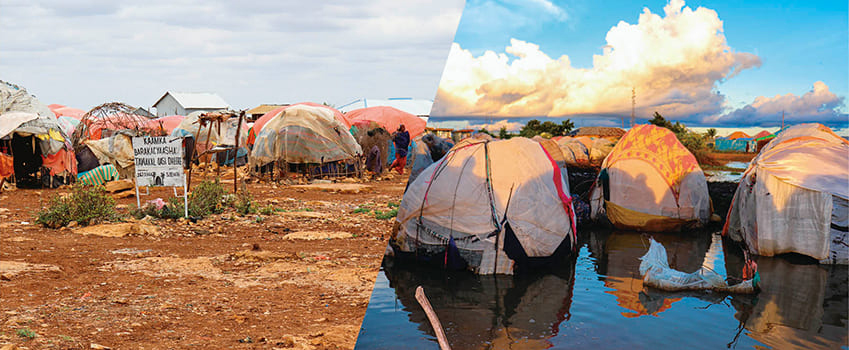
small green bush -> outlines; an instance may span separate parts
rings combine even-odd
[[[23,328],[21,329],[17,329],[16,332],[17,335],[22,338],[27,338],[32,339],[37,337],[37,334],[33,331],[28,328]]]
[[[359,207],[353,210],[354,215],[355,214],[364,213],[370,213],[371,211],[371,209],[369,208],[363,207]]]
[[[399,203],[391,202],[392,201],[388,202],[387,206],[391,208],[397,208],[401,205]]]
[[[244,187],[237,195],[233,206],[237,213],[242,215],[246,215],[256,213],[258,208],[254,204],[254,200],[250,192]]]
[[[145,216],[149,216],[162,219],[176,219],[184,217],[184,199],[181,197],[171,197],[165,205],[161,209],[157,209],[154,204],[148,204],[139,209],[134,210],[131,214],[138,219],[144,218]]]
[[[259,213],[263,215],[273,215],[275,212],[275,208],[273,207],[274,206],[270,204],[266,206],[259,209]]]
[[[375,218],[382,220],[386,220],[388,219],[395,218],[396,217],[398,213],[398,209],[393,209],[388,211],[384,212],[377,210],[374,211],[375,215]]]
[[[189,215],[196,217],[205,217],[211,214],[221,213],[223,211],[222,200],[226,192],[218,180],[214,181],[203,181],[196,186],[190,194],[188,199],[189,205]],[[181,204],[180,209],[183,209]]]
[[[118,220],[118,216],[115,210],[115,202],[113,198],[107,194],[103,186],[84,186],[79,184],[72,187],[70,195],[64,197],[60,196],[56,196],[51,199],[46,207],[37,213],[36,222],[47,227],[56,228],[68,225],[70,222],[75,221],[81,226],[85,226],[102,221]]]

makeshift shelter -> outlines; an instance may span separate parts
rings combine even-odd
[[[773,134],[765,130],[763,130],[753,136],[752,137],[752,138],[757,140],[765,137],[774,136]]]
[[[558,148],[548,150],[541,144],[525,138],[513,138],[509,140],[493,141],[467,139],[457,145],[441,160],[427,168],[409,185],[400,205],[390,243],[398,256],[414,256],[458,269],[466,268],[479,274],[511,274],[515,269],[531,269],[538,263],[573,252],[576,247],[574,211],[569,193],[568,177],[565,169],[558,166],[551,152],[559,152]]]
[[[598,138],[594,139],[592,144],[589,148],[589,158],[590,164],[596,165],[600,165],[612,151],[616,143],[615,142],[605,138]]]
[[[589,149],[582,143],[575,138],[566,136],[568,137],[561,137],[556,141],[562,152],[565,158],[567,166],[589,166]]]
[[[652,125],[637,125],[623,136],[605,160],[590,196],[591,214],[592,219],[606,218],[617,228],[647,231],[677,231],[683,227],[700,226],[707,222],[711,214],[711,206],[705,176],[695,158],[678,140],[670,130]]]
[[[756,152],[757,148],[757,141],[751,138],[737,138],[733,139],[727,138],[717,138],[714,143],[714,148],[719,151],[747,152]]]
[[[116,134],[109,137],[93,140],[86,140],[83,145],[78,147],[78,152],[84,154],[86,148],[93,153],[97,159],[100,166],[112,164],[121,178],[135,179],[135,160],[132,142],[133,133],[129,131],[121,131]],[[106,177],[107,180],[112,177]]]
[[[235,117],[223,118],[222,123],[214,122],[201,122],[201,116],[207,113],[219,113],[217,112],[204,112],[199,111],[191,113],[183,119],[180,123],[169,135],[179,137],[192,137],[198,147],[198,151],[202,152],[209,148],[219,145],[235,146],[237,129],[239,128],[239,118]],[[246,122],[242,119],[239,141],[239,146],[244,148],[247,138],[248,128]]]
[[[52,104],[47,107],[55,114],[56,117],[67,117],[75,119],[78,121],[82,120],[83,117],[86,113],[86,111],[80,109],[69,107],[63,105],[57,104]]]
[[[414,153],[414,160],[408,180],[408,184],[413,182],[419,174],[432,164],[438,161],[454,147],[454,143],[448,139],[442,138],[432,134],[426,134],[421,137],[420,142],[416,142],[416,147]]]
[[[605,138],[618,139],[622,137],[626,132],[626,131],[620,128],[614,127],[582,127],[574,131],[570,132],[568,136],[577,137],[583,136],[601,138]]]
[[[152,135],[170,135],[182,122],[185,118],[185,116],[177,115],[171,115],[149,120],[145,126],[150,131]]]
[[[740,131],[735,131],[725,138],[730,139],[732,139],[731,140],[744,138],[745,139],[751,138],[751,136],[750,136],[744,132]]]
[[[273,118],[279,115],[284,110],[292,106],[302,105],[323,108],[332,112],[335,119],[350,129],[351,125],[347,118],[339,111],[329,106],[312,102],[301,102],[290,105],[281,106],[266,113],[256,120],[252,128],[249,130],[247,142],[248,145],[254,145],[257,136],[265,125],[267,123]]]
[[[359,123],[351,126],[351,132],[358,144],[360,145],[363,152],[370,152],[374,146],[378,147],[379,153],[381,160],[382,168],[388,168],[389,163],[385,163],[386,154],[388,154],[391,137],[390,133],[376,123],[372,122],[367,122],[363,123]]]
[[[319,164],[353,159],[363,154],[360,146],[348,131],[348,127],[337,120],[329,109],[305,105],[295,105],[287,108],[268,122],[262,129],[256,138],[256,142],[251,152],[250,162],[251,168],[265,165],[272,162],[302,164]]]
[[[79,124],[76,128],[73,137],[74,147],[77,148],[88,140],[97,140],[114,135],[120,131],[135,136],[149,135],[150,131],[145,124],[150,120],[144,116],[136,114],[136,108],[119,102],[112,102],[103,104],[94,108],[85,114]]]
[[[61,181],[54,181],[61,177],[65,178],[76,174],[76,164],[70,140],[52,111],[45,105],[29,94],[25,88],[0,80],[0,140],[5,144],[4,148],[8,150],[9,154],[0,156],[4,159],[0,161],[0,177],[5,177],[13,173],[19,185],[26,183],[31,186],[42,185],[58,185]],[[12,169],[8,168],[9,158],[12,158]],[[35,175],[41,173],[40,178]]]
[[[424,132],[426,125],[426,121],[417,116],[392,107],[384,106],[377,106],[358,109],[348,112],[345,116],[351,124],[359,120],[365,120],[375,122],[383,127],[391,133],[397,130],[401,124],[405,124],[405,129],[409,132],[411,139],[415,138]]]
[[[793,252],[809,256],[823,263],[849,264],[849,237],[846,230],[849,225],[849,149],[849,142],[833,133],[828,127],[816,123],[796,125],[783,131],[763,148],[760,154],[751,161],[740,182],[731,204],[723,233],[736,241],[742,241],[749,251],[755,254],[767,256]]]

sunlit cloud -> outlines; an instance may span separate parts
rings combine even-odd
[[[834,126],[845,125],[849,120],[849,115],[838,110],[844,106],[845,97],[840,97],[833,93],[825,83],[818,81],[813,84],[812,90],[799,97],[793,94],[779,95],[772,97],[757,97],[752,103],[717,117],[706,118],[706,122],[718,124],[740,124],[764,126],[780,126],[783,116],[786,123],[810,122],[814,121]]]
[[[553,60],[534,43],[513,39],[503,53],[488,51],[477,57],[456,43],[452,45],[436,98],[433,116],[488,116],[499,117],[607,115],[612,116],[629,115],[632,107],[632,88],[636,96],[637,115],[651,115],[655,110],[674,119],[688,118],[695,120],[723,113],[725,97],[716,91],[717,85],[745,70],[761,66],[761,59],[754,54],[734,51],[726,42],[722,22],[715,11],[702,7],[692,10],[680,0],[673,0],[665,7],[663,16],[644,9],[635,25],[621,21],[607,32],[602,54],[593,56],[592,68],[574,68],[567,54]]]

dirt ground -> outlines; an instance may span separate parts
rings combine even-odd
[[[122,226],[100,226],[95,229],[48,229],[34,224],[34,214],[50,197],[70,190],[14,190],[0,193],[0,343],[32,349],[81,349],[100,348],[129,349],[242,348],[353,349],[386,245],[386,238],[393,221],[376,219],[374,213],[352,213],[360,205],[386,211],[390,202],[399,204],[407,176],[389,177],[360,186],[352,184],[309,186],[291,186],[262,183],[248,184],[248,188],[260,205],[274,205],[275,214],[239,216],[232,211],[195,222],[169,220],[130,220]],[[173,197],[171,188],[159,188],[141,200]],[[136,204],[135,196],[117,200],[119,211],[126,212]],[[231,192],[232,184],[223,184]]]

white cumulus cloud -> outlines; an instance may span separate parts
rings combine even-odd
[[[818,81],[813,84],[812,90],[800,96],[792,94],[778,95],[771,97],[757,97],[752,103],[719,116],[706,118],[706,121],[720,125],[725,124],[767,126],[780,126],[783,114],[786,123],[818,122],[833,126],[845,125],[849,120],[849,115],[838,110],[844,105],[844,99],[831,92],[825,83]]]
[[[754,54],[734,51],[726,42],[722,22],[715,11],[702,7],[692,10],[680,0],[673,0],[665,7],[663,16],[644,9],[635,25],[621,21],[607,32],[602,54],[593,56],[592,68],[575,68],[566,54],[556,59],[548,56],[535,44],[513,38],[503,54],[490,51],[476,57],[456,43],[452,45],[436,98],[433,116],[494,116],[498,117],[604,115],[630,115],[632,88],[636,94],[638,115],[649,115],[655,111],[672,118],[715,115],[722,111],[725,98],[714,90],[717,84],[747,69],[760,66],[762,60]]]

